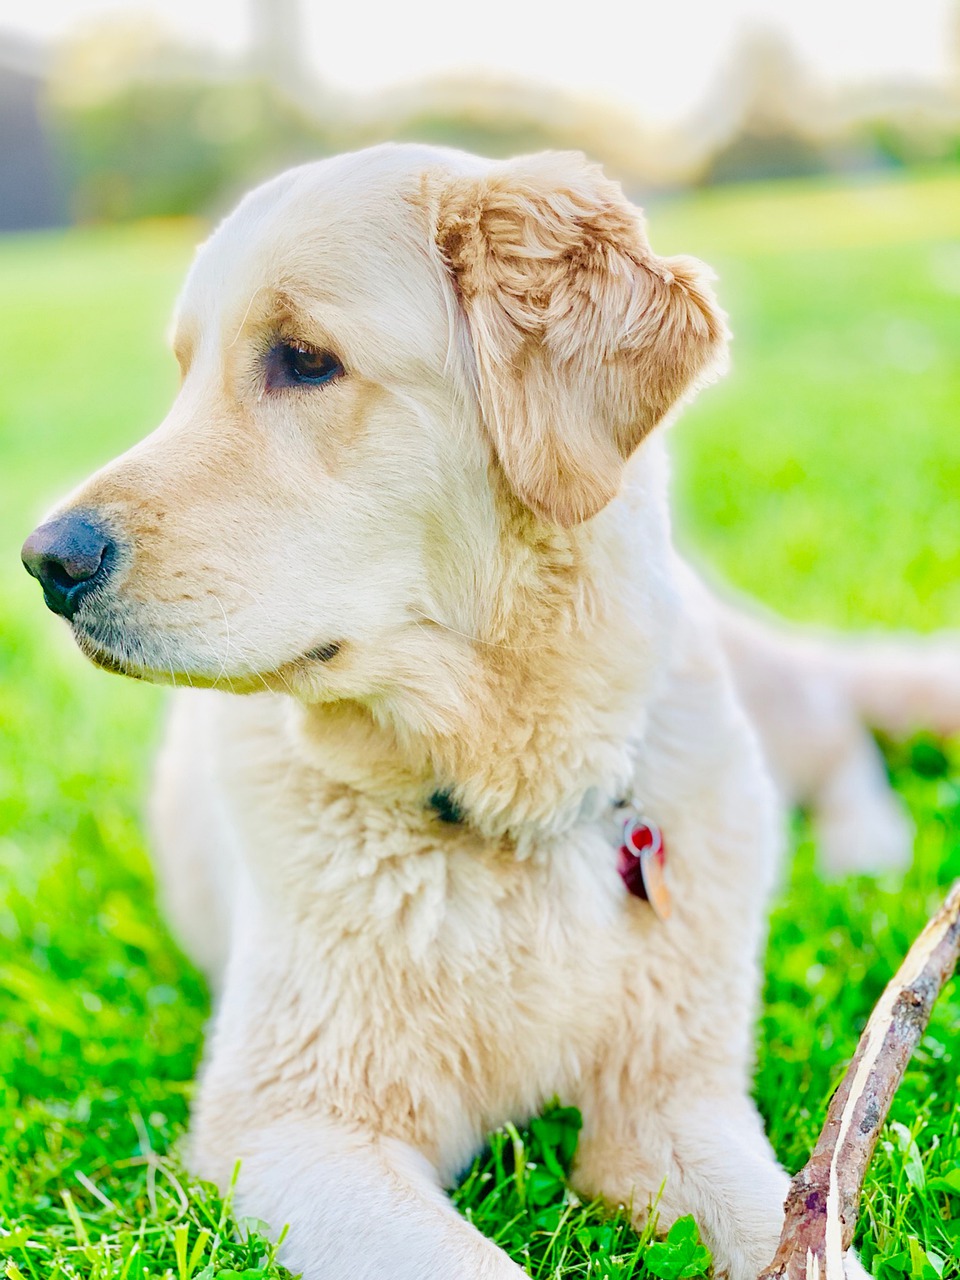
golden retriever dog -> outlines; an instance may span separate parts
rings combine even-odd
[[[787,1185],[748,1093],[764,919],[779,846],[778,799],[741,700],[753,701],[785,793],[816,791],[830,733],[837,764],[862,736],[850,662],[822,663],[714,600],[672,548],[662,422],[723,363],[727,329],[701,264],[657,257],[623,192],[577,155],[553,154],[495,163],[445,149],[387,146],[304,166],[252,192],[199,253],[179,303],[174,342],[184,382],[169,416],[152,435],[89,480],[26,542],[23,558],[89,658],[112,671],[179,686],[152,812],[160,877],[174,926],[217,990],[215,1016],[193,1111],[189,1158],[198,1173],[224,1186],[239,1159],[238,1210],[289,1230],[281,1258],[309,1280],[506,1280],[523,1272],[454,1211],[444,1192],[493,1127],[529,1116],[555,1095],[583,1111],[575,1188],[644,1217],[661,1189],[660,1223],[693,1213],[725,1278],[751,1280],[775,1252]],[[762,685],[797,667],[799,691],[770,706]],[[870,773],[869,804],[886,795]]]

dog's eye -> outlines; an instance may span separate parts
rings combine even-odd
[[[272,347],[267,357],[266,382],[268,390],[297,386],[318,386],[329,382],[344,373],[343,365],[334,354],[328,351],[320,351],[298,342],[280,342]]]

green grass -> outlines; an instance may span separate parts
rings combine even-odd
[[[161,334],[198,228],[154,225],[0,242],[0,456],[5,491],[0,513],[0,1122],[0,1274],[33,1279],[279,1275],[255,1224],[237,1225],[215,1195],[191,1182],[176,1159],[207,1010],[204,986],[169,940],[156,911],[139,814],[162,704],[159,691],[109,677],[83,664],[15,561],[18,543],[50,500],[155,423],[176,382]],[[960,623],[960,430],[960,247],[960,177],[934,176],[841,190],[813,185],[711,192],[658,206],[650,219],[657,249],[696,252],[716,265],[737,336],[733,374],[689,411],[674,438],[683,541],[703,564],[792,617],[840,624],[933,627]],[[792,1170],[805,1160],[829,1096],[874,999],[947,883],[960,873],[960,759],[920,742],[892,751],[893,772],[920,825],[917,860],[904,883],[861,879],[826,886],[816,879],[804,825],[797,823],[798,855],[773,917],[755,1088],[779,1154]],[[955,982],[945,992],[901,1090],[869,1175],[860,1232],[864,1258],[882,1279],[960,1277],[960,996]],[[574,1118],[561,1111],[527,1132],[497,1134],[458,1192],[460,1206],[540,1277],[676,1277],[703,1264],[688,1234],[656,1248],[563,1194],[562,1175],[575,1134]]]

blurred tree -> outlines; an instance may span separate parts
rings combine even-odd
[[[55,66],[51,90],[56,137],[76,219],[90,221],[216,211],[248,185],[286,167],[331,153],[388,139],[436,142],[499,156],[546,148],[579,148],[601,161],[636,194],[672,178],[666,151],[628,112],[520,82],[475,77],[436,81],[353,104],[338,100],[309,80],[299,56],[288,52],[289,35],[300,18],[293,0],[280,5],[257,3],[258,23],[273,32],[242,69],[178,47],[161,28],[121,19],[100,25],[66,47]]]
[[[175,215],[215,209],[252,182],[289,165],[327,153],[331,146],[321,123],[266,78],[238,77],[233,67],[179,47],[161,29],[137,20],[104,23],[65,47],[54,71],[51,89],[56,138],[71,191],[74,216],[81,221],[112,220],[151,215]]]
[[[392,138],[461,147],[489,156],[509,156],[542,149],[582,149],[637,195],[670,182],[676,174],[670,149],[662,138],[648,132],[631,112],[605,103],[517,80],[474,75],[455,79],[439,79],[419,84],[416,88],[380,96],[358,135],[364,142]]]
[[[271,83],[285,95],[307,103],[316,96],[316,85],[304,57],[304,26],[301,0],[250,0],[252,13],[249,62],[253,76]]]
[[[497,156],[547,148],[580,148],[599,161],[638,199],[654,189],[687,184],[766,178],[960,157],[960,69],[952,92],[930,85],[885,86],[884,95],[827,94],[808,74],[780,32],[758,27],[747,32],[702,111],[680,129],[650,131],[627,109],[512,79],[477,76],[450,77],[358,100],[339,98],[312,80],[304,59],[300,0],[252,0],[254,44],[245,62],[233,63],[179,45],[162,27],[134,17],[110,18],[64,46],[53,67],[50,90],[53,131],[74,218],[92,220],[219,211],[243,188],[294,163],[390,138],[446,143]]]
[[[713,145],[700,177],[706,183],[801,175],[819,172],[828,167],[822,139],[823,105],[816,88],[785,36],[779,31],[762,25],[748,28],[725,69],[701,118]]]

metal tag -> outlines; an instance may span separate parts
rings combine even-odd
[[[658,918],[665,922],[672,914],[672,904],[665,873],[666,853],[660,829],[636,812],[628,812],[623,822],[623,842],[619,852],[618,869],[626,887],[630,893],[649,902]]]

